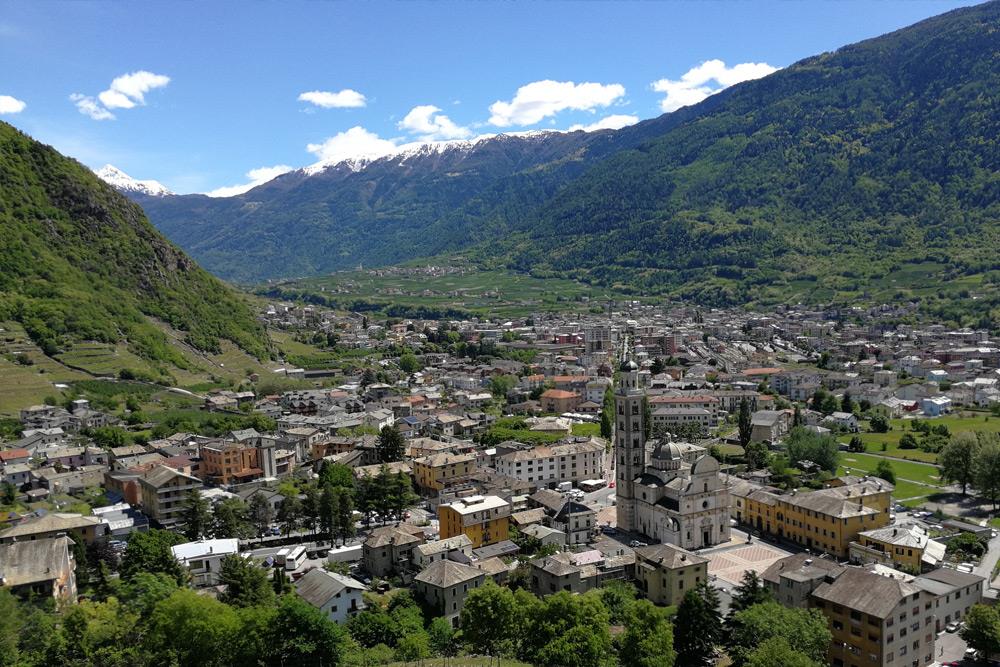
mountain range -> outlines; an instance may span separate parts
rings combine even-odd
[[[578,278],[597,284],[679,296],[711,304],[808,300],[865,300],[873,296],[918,300],[930,311],[978,322],[999,321],[1000,177],[1000,4],[993,2],[941,15],[896,32],[806,59],[764,78],[736,85],[696,105],[619,130],[508,135],[428,147],[369,161],[351,161],[285,174],[244,194],[228,198],[126,191],[145,208],[152,222],[211,271],[227,279],[248,283],[461,252],[483,266]]]
[[[173,368],[192,368],[192,361],[180,348],[215,354],[227,340],[259,360],[271,355],[271,343],[244,297],[200,267],[149,223],[140,207],[103,182],[81,164],[28,137],[10,125],[0,122],[0,322],[17,322],[46,355],[57,358],[82,341],[106,344],[113,353],[120,345],[147,368],[166,374]]]

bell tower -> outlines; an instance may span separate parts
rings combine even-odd
[[[639,387],[639,369],[634,361],[625,358],[620,367],[620,382],[615,393],[615,432],[614,451],[617,472],[616,487],[616,511],[618,528],[627,531],[636,531],[638,524],[634,488],[634,480],[643,474],[645,467],[645,454],[644,393]]]

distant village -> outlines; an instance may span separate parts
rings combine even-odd
[[[783,606],[819,609],[834,636],[827,658],[833,665],[927,665],[965,647],[954,632],[973,606],[997,595],[990,586],[997,557],[949,548],[973,538],[996,547],[987,514],[944,510],[896,491],[904,483],[879,476],[867,463],[877,458],[898,466],[895,476],[905,481],[906,452],[877,451],[862,436],[915,431],[913,441],[954,417],[1000,420],[1000,347],[986,331],[913,323],[904,307],[853,309],[783,307],[767,313],[618,301],[582,314],[539,313],[511,320],[411,320],[274,302],[259,315],[268,328],[305,340],[320,340],[354,362],[349,366],[285,363],[240,385],[192,394],[201,412],[237,419],[258,416],[257,426],[208,435],[183,431],[117,443],[107,433],[141,431],[124,410],[101,410],[86,396],[58,405],[25,405],[16,416],[21,426],[0,448],[3,511],[0,515],[0,584],[20,596],[48,596],[60,605],[78,600],[75,542],[105,544],[112,571],[135,533],[161,528],[185,536],[170,548],[195,588],[211,596],[222,591],[221,562],[233,553],[245,556],[275,576],[288,576],[296,593],[339,624],[366,609],[366,594],[403,587],[458,627],[466,595],[490,580],[545,596],[560,591],[580,593],[625,580],[656,605],[676,605],[691,587],[708,582],[724,596],[752,569]],[[307,489],[332,471],[347,471],[354,490],[347,523],[326,519]],[[788,459],[790,449],[834,442],[835,462]],[[213,517],[239,508],[246,527],[224,530],[220,519],[192,529],[204,506]],[[296,387],[263,395],[256,388],[278,379]],[[396,500],[375,496],[389,484]]]

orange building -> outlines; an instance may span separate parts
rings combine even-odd
[[[555,413],[574,412],[581,401],[581,395],[575,392],[558,389],[549,389],[541,394],[540,399],[542,409],[544,412]]]
[[[220,484],[226,484],[249,481],[261,477],[264,473],[259,466],[257,449],[253,447],[248,447],[236,442],[225,442],[201,447],[202,464],[201,469],[205,478]]]

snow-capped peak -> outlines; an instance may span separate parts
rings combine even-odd
[[[399,144],[388,150],[379,150],[373,153],[318,162],[299,170],[308,177],[332,169],[346,169],[352,171],[360,171],[378,160],[389,158],[398,160],[402,164],[412,158],[430,155],[454,150],[469,151],[483,142],[499,140],[511,137],[520,138],[542,138],[555,134],[562,134],[557,130],[532,130],[519,132],[508,132],[496,134],[484,134],[468,139],[461,139]]]
[[[96,175],[108,184],[121,191],[134,192],[154,196],[163,196],[173,194],[169,189],[157,181],[153,180],[136,180],[112,165],[108,164],[95,171]]]

